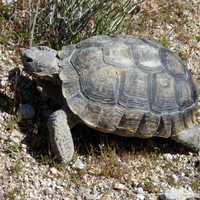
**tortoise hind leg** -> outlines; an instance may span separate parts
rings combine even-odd
[[[188,128],[178,133],[175,134],[177,135],[172,136],[172,139],[179,143],[180,143],[196,151],[199,151],[200,149],[200,125],[195,125],[190,128]]]
[[[63,110],[57,110],[51,114],[48,120],[47,124],[49,132],[49,137],[50,141],[51,149],[55,154],[58,159],[64,163],[65,163],[69,162],[72,158],[74,153],[74,146],[72,137],[70,127],[68,124],[68,120],[69,122],[66,112]]]

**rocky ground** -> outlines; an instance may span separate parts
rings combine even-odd
[[[57,107],[48,99],[42,98],[35,88],[35,83],[28,75],[23,72],[19,57],[14,48],[7,48],[1,44],[0,49],[0,199],[7,199],[46,200],[50,199],[69,200],[73,199],[82,200],[107,200],[111,199],[122,200],[149,200],[166,199],[171,200],[200,199],[200,153],[195,153],[169,140],[159,138],[144,140],[133,138],[124,138],[102,134],[83,126],[76,127],[73,131],[76,152],[74,158],[68,166],[64,166],[55,160],[49,149],[48,136],[45,121],[48,114]],[[187,65],[195,78],[199,78],[200,62],[200,0],[170,1],[166,3],[156,0],[150,0],[143,4],[133,21],[129,22],[127,31],[129,34],[150,36],[159,41],[165,46],[178,53]],[[20,120],[22,115],[31,119]]]

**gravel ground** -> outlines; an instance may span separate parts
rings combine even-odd
[[[49,150],[48,137],[45,122],[49,112],[57,108],[50,100],[41,98],[35,88],[34,82],[26,74],[22,73],[19,80],[19,71],[15,70],[16,67],[22,68],[18,58],[16,59],[15,51],[7,50],[4,46],[0,46],[0,159],[0,199],[16,199],[36,200],[49,199],[70,200],[76,199],[97,200],[95,199],[107,200],[111,199],[122,200],[130,199],[137,200],[155,200],[161,198],[170,199],[169,195],[166,191],[170,190],[174,196],[179,195],[174,199],[200,199],[200,154],[192,152],[182,146],[175,143],[169,140],[156,138],[147,140],[142,140],[135,138],[130,139],[101,134],[84,126],[76,127],[73,131],[76,152],[72,161],[67,167],[55,161]],[[195,78],[199,78],[200,62],[200,1],[196,0],[170,1],[162,6],[159,0],[149,0],[141,7],[140,11],[133,21],[129,22],[128,34],[150,36],[159,41],[181,56],[188,66]],[[33,119],[22,120],[12,113],[17,111],[19,106],[17,102],[20,102],[23,109],[27,109],[26,105],[31,106]],[[165,198],[159,195],[165,193]],[[179,189],[179,191],[175,191],[171,189]]]

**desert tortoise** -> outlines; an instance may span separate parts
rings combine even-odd
[[[111,133],[123,136],[147,138],[154,136],[164,137],[166,138],[170,137],[176,141],[199,151],[200,147],[200,125],[194,125],[193,111],[197,108],[197,91],[190,73],[182,62],[179,57],[158,43],[148,39],[142,39],[128,36],[95,36],[85,40],[75,45],[69,45],[58,51],[43,46],[33,47],[22,51],[22,59],[24,66],[24,70],[45,83],[43,87],[53,85],[59,89],[49,89],[54,97],[60,98],[55,92],[62,88],[61,96],[64,97],[64,104],[63,109],[56,111],[50,115],[48,122],[48,126],[52,148],[58,157],[65,163],[71,160],[74,150],[74,146],[70,130],[77,122],[82,122],[93,128],[103,132]]]

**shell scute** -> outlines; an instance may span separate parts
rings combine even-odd
[[[179,108],[177,102],[176,96],[176,92],[175,83],[176,85],[175,79],[168,74],[166,73],[159,73],[155,75],[152,86],[152,104],[151,106],[153,111],[158,112],[165,112],[178,111]]]
[[[162,48],[163,49],[160,49],[161,58],[162,62],[165,67],[173,76],[177,77],[181,77],[185,78],[187,74],[186,73],[186,68],[180,59],[180,58],[170,51],[166,49]]]
[[[80,49],[76,50],[74,54],[72,55],[71,59],[71,63],[78,73],[80,73],[84,71],[88,71],[92,69],[96,69],[102,67],[104,64],[103,58],[102,51],[100,48],[94,47],[87,47],[89,48]]]
[[[81,74],[80,79],[81,90],[85,97],[93,101],[97,102],[101,102],[101,103],[114,105],[116,102],[116,85],[118,84],[119,80],[118,74],[115,68],[111,66],[112,67],[103,67],[95,70],[91,70],[84,72],[86,73]]]
[[[121,84],[119,96],[119,104],[127,108],[132,108],[145,110],[149,110],[148,88],[148,74],[136,68],[137,69],[132,70],[128,70],[123,73],[121,73]]]
[[[125,67],[129,67],[134,65],[134,61],[133,59],[131,50],[129,46],[122,42],[113,42],[109,44],[111,45],[107,45],[103,47],[103,56],[105,63],[113,65],[118,67],[120,66]]]

